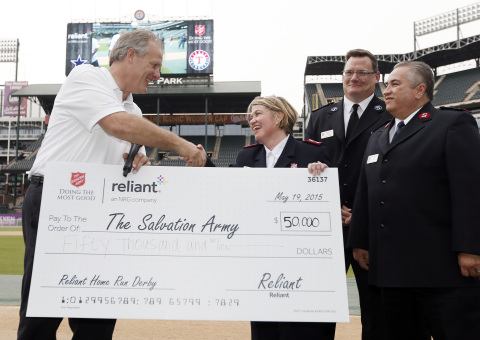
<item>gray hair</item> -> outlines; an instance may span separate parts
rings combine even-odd
[[[123,60],[127,54],[128,50],[131,48],[133,48],[139,56],[144,56],[148,51],[148,46],[151,41],[155,42],[161,47],[163,56],[164,52],[164,48],[163,44],[159,38],[157,34],[149,30],[139,29],[122,34],[121,35],[115,45],[110,54],[109,65],[111,66],[114,62]]]
[[[413,88],[423,83],[426,87],[426,94],[429,100],[433,100],[434,85],[435,83],[434,78],[434,74],[430,66],[424,62],[416,61],[404,61],[406,62],[401,62],[395,65],[394,68],[395,69],[402,67],[408,67],[412,72],[407,73],[407,77],[409,81],[410,88]]]

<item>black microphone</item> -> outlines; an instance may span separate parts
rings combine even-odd
[[[124,165],[123,170],[123,176],[125,177],[131,172],[133,164],[133,161],[139,150],[142,146],[142,145],[132,143],[131,146],[129,153]]]

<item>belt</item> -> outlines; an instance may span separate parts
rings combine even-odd
[[[34,176],[36,175],[30,177],[31,184],[32,183],[36,183],[43,184],[44,180],[44,177],[42,176]]]

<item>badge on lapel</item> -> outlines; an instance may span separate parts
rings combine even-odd
[[[381,105],[378,105],[373,108],[378,111],[379,111],[383,109]]]
[[[426,112],[422,113],[419,115],[420,120],[421,119],[425,119],[430,117],[431,116],[430,113]]]
[[[334,107],[330,110],[333,112],[337,111],[338,109],[338,107]]]

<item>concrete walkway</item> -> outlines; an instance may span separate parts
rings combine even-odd
[[[203,321],[183,321],[161,320],[126,320],[122,319],[117,321],[113,336],[113,340],[225,340],[251,340],[250,322]],[[19,306],[0,306],[0,339],[5,340],[15,340],[18,324],[18,318]],[[350,316],[350,323],[337,323],[335,340],[361,340],[361,325],[359,316]],[[67,320],[64,319],[57,332],[57,340],[68,340],[72,338],[72,333],[69,328]]]

